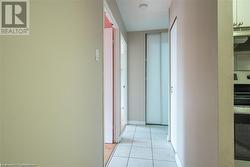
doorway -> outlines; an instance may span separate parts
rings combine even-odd
[[[127,123],[127,44],[122,34],[119,30],[119,26],[114,18],[112,13],[107,4],[108,3],[104,3],[104,45],[103,72],[104,76],[103,80],[104,88],[104,154],[105,166],[110,158],[115,148],[117,143],[119,143],[121,133],[124,129]]]
[[[105,165],[108,161],[108,160],[112,153],[115,147],[114,132],[115,127],[114,108],[114,63],[115,51],[114,53],[115,48],[113,43],[116,30],[115,29],[108,13],[105,13],[104,28],[104,81],[104,144],[104,155]]]
[[[168,125],[168,112],[169,86],[168,81],[169,83],[169,65],[168,42],[168,32],[158,32],[156,33],[150,33],[146,34],[146,124],[163,125]]]

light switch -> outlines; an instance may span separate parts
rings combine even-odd
[[[97,63],[100,59],[100,54],[99,49],[96,49],[95,61],[96,59]]]

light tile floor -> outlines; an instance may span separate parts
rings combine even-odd
[[[107,167],[177,167],[175,160],[175,157],[173,149],[170,143],[167,142],[167,127],[161,126],[136,126],[130,125],[126,127],[126,128],[123,134],[121,141],[118,145]]]

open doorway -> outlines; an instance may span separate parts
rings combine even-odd
[[[127,62],[127,44],[122,34],[119,30],[119,27],[108,5],[104,3],[104,58],[103,64],[104,74],[104,111],[104,154],[105,166],[110,158],[115,148],[118,142],[119,144],[120,136],[124,129],[127,124]]]

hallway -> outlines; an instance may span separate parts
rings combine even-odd
[[[108,167],[177,167],[175,161],[175,157],[174,152],[171,145],[167,141],[167,126],[138,126],[128,125],[125,130],[122,137],[121,142],[117,147],[109,163]]]

